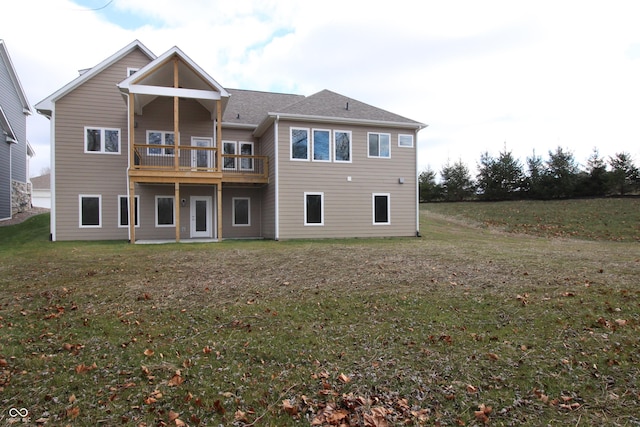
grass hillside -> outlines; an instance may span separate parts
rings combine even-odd
[[[548,238],[500,232],[426,210],[421,211],[422,238],[301,241],[226,241],[215,244],[132,245],[122,242],[48,242],[45,216],[19,226],[0,228],[0,368],[1,424],[21,423],[19,409],[29,425],[241,426],[550,425],[639,425],[640,250],[637,242]]]
[[[531,234],[547,237],[570,237],[593,240],[640,241],[640,198],[612,198],[604,199],[541,201],[486,202],[448,203],[434,203],[424,204],[420,207],[431,212],[466,220],[489,227],[499,228],[511,232]]]

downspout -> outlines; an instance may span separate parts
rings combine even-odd
[[[279,239],[279,158],[278,154],[279,148],[279,142],[278,138],[279,128],[279,115],[276,115],[276,118],[274,126],[274,159],[275,167],[274,165],[275,189],[275,234],[274,238],[277,242]]]
[[[128,239],[129,243],[136,243],[131,241],[131,229],[130,225],[131,223],[130,212],[131,210],[129,205],[130,203],[130,190],[129,173],[131,165],[131,137],[130,132],[131,128],[130,99],[131,94],[127,92],[127,134],[128,132],[127,139],[128,146],[127,155],[127,165],[125,179],[126,183],[126,189],[127,205],[130,209],[127,209],[128,221],[129,226],[127,227]],[[117,207],[120,209],[120,206]]]
[[[56,241],[56,215],[57,211],[56,206],[56,172],[55,163],[56,165],[55,150],[55,101],[52,107],[50,121],[50,133],[51,137],[50,152],[50,190],[51,198],[50,221],[50,241]]]
[[[416,237],[421,237],[420,230],[420,219],[419,221],[420,213],[420,197],[419,188],[420,190],[419,181],[419,170],[418,172],[419,165],[418,158],[419,160],[418,151],[418,133],[421,128],[416,128],[415,133],[414,140],[415,148],[415,171],[416,193]]]

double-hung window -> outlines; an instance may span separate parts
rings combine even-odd
[[[351,158],[352,144],[351,145],[352,136],[351,131],[347,131],[336,130],[334,133],[334,158],[336,162],[352,162]]]
[[[304,192],[304,226],[324,226],[324,193],[320,192]]]
[[[327,162],[331,161],[331,147],[330,139],[331,131],[322,129],[313,129],[312,133],[313,137],[313,161],[323,161]]]
[[[95,127],[85,127],[85,145],[84,143],[85,153],[97,153],[120,154],[120,129]]]
[[[390,134],[386,133],[368,133],[368,156],[378,158],[390,158]]]
[[[373,221],[373,225],[390,225],[390,195],[387,193],[375,193],[372,195]]]
[[[79,224],[80,228],[100,228],[102,223],[101,208],[101,195],[81,195],[79,197]]]
[[[175,225],[175,209],[174,196],[156,196],[155,199],[155,227],[171,227]]]
[[[309,160],[309,129],[303,128],[291,128],[291,142],[290,140],[291,158],[293,160]]]
[[[147,154],[153,156],[174,156],[174,132],[160,131],[147,131],[147,145],[156,145],[160,148],[151,147],[147,148]],[[171,146],[171,148],[163,148],[160,146]]]
[[[119,195],[118,198],[118,227],[128,227],[129,223],[129,197],[125,195]],[[134,212],[135,219],[134,221],[135,227],[139,227],[139,196],[135,195]]]

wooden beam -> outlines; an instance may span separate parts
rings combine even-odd
[[[129,214],[129,220],[128,218],[129,229],[130,243],[135,243],[135,182],[129,177],[129,195],[128,202],[129,210],[128,208]]]
[[[176,233],[175,231],[176,239],[176,243],[180,243],[180,232],[181,228],[180,217],[180,206],[181,208],[180,199],[180,183],[175,182],[175,192],[174,197],[175,213],[175,217]]]
[[[180,155],[179,150],[179,138],[180,140],[179,132],[179,97],[174,95],[174,167],[177,171],[179,167],[179,159]],[[179,88],[179,73],[178,60],[177,55],[174,59],[174,65],[173,69],[174,73],[174,88]]]
[[[218,183],[217,186],[217,238],[220,242],[223,238],[222,233],[222,223],[223,225],[222,218],[222,183]]]
[[[221,126],[222,120],[222,105],[221,100],[216,100],[216,111],[217,115],[216,126],[216,163],[217,167],[216,170],[221,171],[222,169],[222,153],[223,149],[222,144],[222,130]]]

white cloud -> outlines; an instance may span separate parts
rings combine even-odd
[[[238,0],[234,1],[182,0],[178,9],[174,0],[114,0],[109,9],[91,12],[69,0],[23,0],[4,8],[11,19],[3,21],[2,33],[32,105],[75,78],[79,69],[93,66],[137,38],[159,55],[176,44],[225,87],[285,91],[308,95],[327,88],[430,125],[419,134],[420,164],[439,170],[446,161],[461,159],[473,168],[484,150],[497,154],[506,145],[522,161],[535,150],[542,155],[558,146],[572,150],[578,161],[584,162],[595,145],[604,156],[628,150],[640,164],[640,131],[636,125],[640,110],[640,33],[635,2],[521,1],[370,1],[366,3],[345,1],[303,2],[291,0]],[[38,153],[32,170],[36,172],[48,162],[48,122],[40,116],[29,119],[29,138]],[[108,21],[108,17],[126,15],[148,24],[133,31]]]

